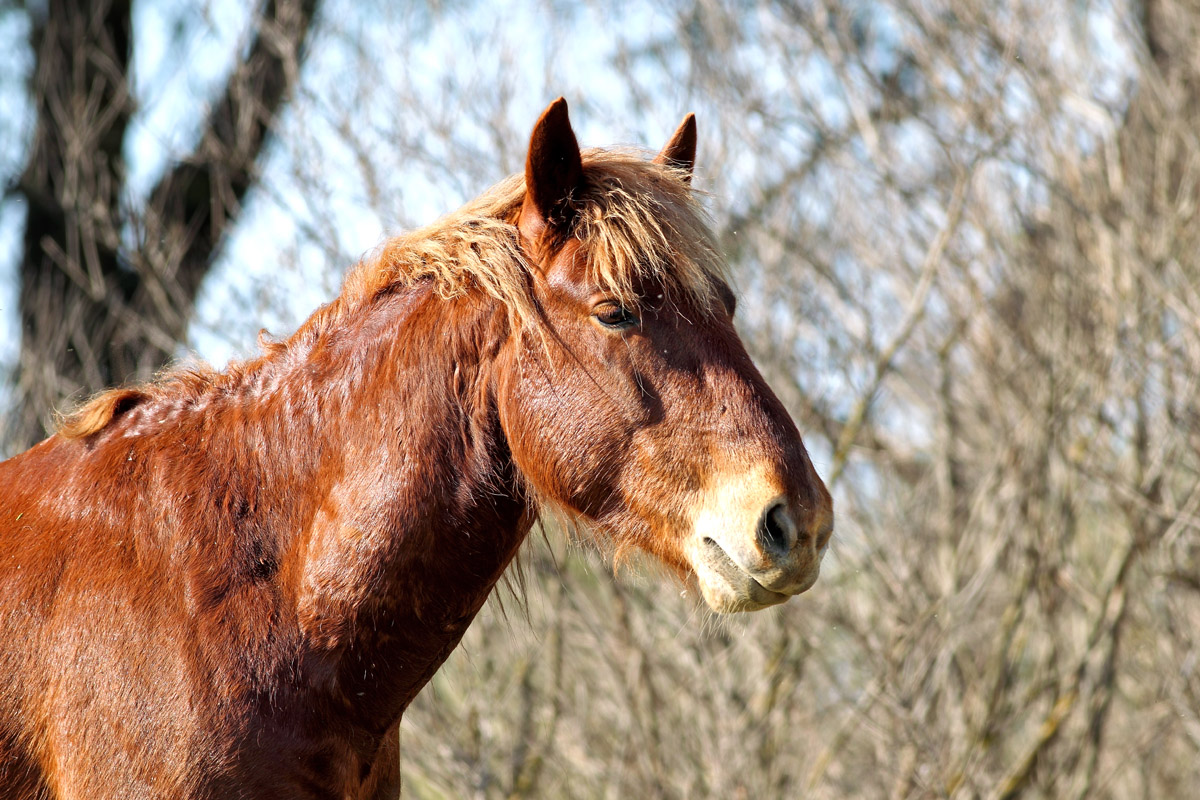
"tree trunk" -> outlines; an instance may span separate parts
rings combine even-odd
[[[142,210],[122,207],[125,172],[121,149],[134,105],[127,82],[132,49],[131,2],[127,0],[51,0],[45,16],[34,20],[32,41],[37,61],[33,85],[37,122],[27,164],[17,189],[27,201],[28,213],[20,271],[21,347],[15,383],[15,408],[2,435],[8,452],[22,449],[47,434],[59,404],[116,383],[145,379],[167,362],[184,336],[200,284],[210,268],[223,237],[257,175],[255,162],[282,104],[297,81],[300,54],[313,19],[317,0],[270,0],[259,17],[255,38],[208,115],[196,151],[164,174]],[[121,241],[132,234],[137,244],[132,252]]]

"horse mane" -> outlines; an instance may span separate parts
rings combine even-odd
[[[531,268],[522,254],[516,225],[525,194],[525,175],[516,173],[461,208],[420,229],[388,239],[349,271],[338,298],[318,309],[292,336],[282,342],[259,340],[265,352],[257,358],[233,363],[223,373],[202,365],[166,370],[149,383],[102,391],[62,418],[57,433],[67,439],[85,438],[99,432],[126,411],[151,400],[171,396],[195,397],[212,388],[239,384],[282,353],[309,346],[344,319],[382,295],[426,284],[444,300],[475,290],[486,293],[505,307],[514,331],[538,315],[532,291]],[[593,148],[583,151],[584,187],[571,203],[576,215],[564,239],[579,239],[588,255],[594,281],[625,303],[636,303],[636,283],[649,278],[707,311],[716,303],[715,279],[725,278],[725,263],[719,256],[708,217],[682,171],[646,160],[644,152]]]

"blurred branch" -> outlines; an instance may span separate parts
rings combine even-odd
[[[896,355],[907,342],[927,312],[927,301],[946,246],[961,222],[966,189],[974,172],[973,165],[958,173],[947,205],[946,221],[930,244],[923,262],[919,279],[914,289],[897,330],[890,340],[880,351],[875,361],[872,378],[865,390],[861,392],[842,429],[834,449],[832,466],[828,482],[831,486],[836,485],[844,470],[851,449],[863,425],[870,407],[883,381],[891,370]]]

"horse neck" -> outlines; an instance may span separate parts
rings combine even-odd
[[[317,381],[326,405],[312,418],[329,422],[305,430],[312,451],[321,453],[324,493],[307,527],[290,549],[288,571],[294,585],[297,619],[309,666],[326,678],[328,690],[373,711],[372,728],[396,718],[453,648],[507,566],[533,521],[532,507],[522,489],[501,430],[492,390],[498,352],[507,336],[505,316],[499,305],[474,296],[444,301],[428,290],[382,297],[313,344],[300,370]]]

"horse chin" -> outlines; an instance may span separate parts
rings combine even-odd
[[[719,613],[732,613],[758,610],[786,602],[793,595],[776,592],[765,588],[743,569],[712,539],[704,538],[698,547],[692,548],[691,561],[704,599],[712,610]],[[801,591],[810,587],[816,578],[815,574]]]

